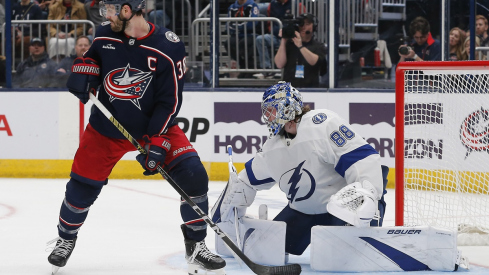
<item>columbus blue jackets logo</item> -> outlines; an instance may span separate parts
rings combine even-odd
[[[144,72],[135,68],[131,68],[129,64],[124,68],[118,68],[113,70],[106,75],[104,79],[103,85],[109,96],[111,102],[116,99],[123,100],[130,100],[137,108],[141,109],[139,101],[144,95],[145,92],[152,79],[152,75],[151,72]]]
[[[466,159],[470,153],[474,151],[480,152],[482,151],[489,152],[489,110],[485,109],[482,108],[473,112],[466,117],[462,123],[460,131],[460,138],[463,144],[467,150],[466,155]]]
[[[287,198],[291,203],[306,200],[311,197],[314,192],[316,187],[316,183],[314,178],[312,174],[307,170],[302,167],[306,161],[304,161],[295,168],[289,170],[284,173],[279,180],[279,184],[282,190],[286,190],[285,185],[289,187]]]

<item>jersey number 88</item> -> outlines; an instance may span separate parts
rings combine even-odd
[[[338,147],[342,147],[346,144],[347,140],[350,140],[355,137],[355,133],[348,128],[347,126],[343,125],[341,125],[338,131],[334,131],[330,134],[330,138]]]

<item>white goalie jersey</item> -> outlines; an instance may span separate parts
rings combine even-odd
[[[375,186],[379,200],[383,190],[383,184],[379,154],[345,121],[332,111],[325,109],[311,110],[303,116],[301,121],[298,125],[298,133],[294,139],[288,139],[283,135],[277,135],[266,141],[262,148],[255,157],[245,164],[245,169],[239,173],[239,179],[259,190],[270,189],[275,183],[279,183],[280,189],[286,194],[291,208],[306,214],[321,214],[327,212],[326,207],[330,197],[348,184],[367,180]]]

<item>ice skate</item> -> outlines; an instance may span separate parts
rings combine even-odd
[[[56,244],[51,253],[48,257],[48,261],[53,265],[52,271],[52,275],[56,274],[60,267],[64,267],[66,264],[75,246],[77,237],[72,240],[66,240],[60,237],[57,237],[46,244],[50,245],[56,241]]]
[[[196,274],[221,275],[225,275],[224,266],[225,268],[226,262],[220,257],[210,252],[206,245],[204,241],[199,242],[187,238],[185,231],[186,226],[182,224],[181,228],[184,235],[185,241],[184,239],[186,250],[185,257],[188,263],[188,274],[192,275]]]

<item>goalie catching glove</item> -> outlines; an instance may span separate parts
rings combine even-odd
[[[378,210],[378,195],[374,186],[369,181],[365,180],[361,183],[357,182],[348,185],[340,190],[335,194],[331,196],[329,203],[327,205],[327,210],[329,213],[346,222],[357,227],[369,227],[372,219],[376,217]]]
[[[236,171],[234,170],[232,173],[230,170],[230,177],[222,203],[220,210],[221,214],[221,221],[227,221],[234,220],[234,208],[237,208],[237,214],[239,219],[244,216],[247,208],[252,204],[255,198],[257,191],[247,184],[238,178]]]
[[[70,93],[71,93],[78,97],[83,104],[87,103],[89,99],[89,92],[96,94],[98,87],[100,84],[99,76],[100,74],[100,68],[98,64],[92,59],[79,57],[74,60],[72,68],[72,72],[69,77],[67,83],[67,87]]]
[[[146,134],[143,138],[145,142],[145,147],[147,147],[147,155],[140,154],[135,158],[141,165],[145,170],[143,173],[146,176],[153,175],[158,173],[157,166],[162,166],[165,160],[167,154],[171,147],[170,140],[168,136],[164,135],[159,136],[155,136],[151,138]]]

